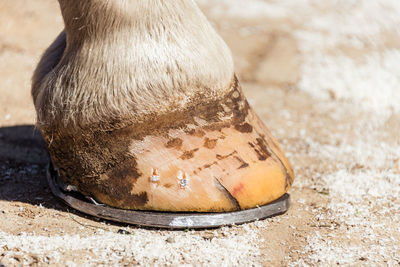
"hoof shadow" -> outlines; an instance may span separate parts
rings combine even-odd
[[[66,211],[67,207],[53,196],[47,184],[46,175],[46,168],[49,158],[43,139],[39,131],[32,125],[19,125],[21,126],[4,127],[0,127],[0,200],[14,202],[21,202],[36,205],[40,204],[45,207],[59,210]]]

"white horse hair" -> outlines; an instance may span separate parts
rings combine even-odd
[[[229,48],[212,27],[193,0],[59,0],[65,24],[65,29],[45,52],[33,76],[32,94],[37,112],[38,126],[49,127],[66,127],[85,126],[95,123],[108,123],[112,120],[138,122],[144,120],[144,116],[151,116],[181,109],[190,104],[193,98],[200,96],[214,99],[222,97],[229,90],[233,75],[233,61]]]

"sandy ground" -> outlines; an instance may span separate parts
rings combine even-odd
[[[198,0],[200,6],[232,49],[237,71],[249,101],[283,146],[296,171],[296,181],[291,191],[292,206],[289,212],[281,216],[245,225],[204,231],[165,231],[115,224],[89,217],[71,210],[52,196],[45,181],[46,152],[40,136],[34,129],[35,114],[30,97],[30,76],[42,52],[63,27],[56,0],[2,0],[0,4],[0,266],[29,265],[73,266],[86,265],[130,265],[291,266],[329,266],[333,265],[360,266],[400,266],[400,82],[400,2],[396,0],[297,1],[253,0]],[[130,234],[118,234],[121,228]]]

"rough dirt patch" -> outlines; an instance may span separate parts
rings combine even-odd
[[[197,0],[207,15],[232,49],[238,74],[249,101],[283,146],[296,171],[296,181],[291,191],[293,206],[287,214],[260,222],[209,231],[162,231],[155,229],[143,229],[100,221],[70,210],[51,195],[45,181],[44,170],[47,158],[40,135],[34,131],[34,114],[29,91],[30,76],[41,53],[63,27],[56,0],[15,0],[0,2],[0,124],[0,265],[125,265],[176,265],[249,266],[253,265],[276,266],[336,265],[367,266],[400,266],[400,188],[400,30],[400,3],[396,0],[369,0],[327,1],[305,0],[292,1],[254,0]]]

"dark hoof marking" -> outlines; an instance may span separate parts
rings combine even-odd
[[[206,138],[204,142],[204,145],[203,146],[209,149],[211,149],[215,148],[215,147],[217,144],[218,140],[216,139],[212,139]]]
[[[144,206],[148,201],[148,196],[146,192],[143,192],[139,194],[130,195],[127,200],[128,203],[134,203],[136,207],[137,206]]]
[[[171,188],[173,185],[169,183],[162,185],[166,188]]]
[[[240,169],[241,169],[249,167],[249,164],[244,161],[243,159],[238,156],[235,156],[235,158],[242,164],[237,168]]]
[[[197,148],[189,151],[185,151],[180,157],[182,160],[186,160],[190,159],[194,157],[194,153],[198,151],[199,149]]]
[[[219,162],[215,161],[214,162],[209,164],[205,164],[201,169],[200,167],[200,170],[209,168],[214,165],[217,165],[218,163]]]
[[[200,138],[205,136],[206,134],[203,130],[195,129],[197,130],[193,129],[191,131],[190,129],[187,133],[193,136],[200,137]]]
[[[182,147],[183,141],[183,140],[179,138],[176,138],[169,140],[165,146],[168,148],[173,148],[180,149]]]
[[[265,140],[261,138],[257,138],[256,140],[256,144],[249,142],[248,143],[254,150],[256,152],[257,156],[260,161],[264,161],[268,158],[271,157],[271,154],[269,150],[267,144]]]
[[[249,133],[253,132],[253,126],[252,126],[248,123],[242,123],[244,124],[239,124],[235,125],[235,129],[240,132],[245,133]]]
[[[236,150],[234,151],[233,152],[229,154],[224,156],[217,154],[216,157],[218,160],[222,160],[232,156],[238,152]]]

